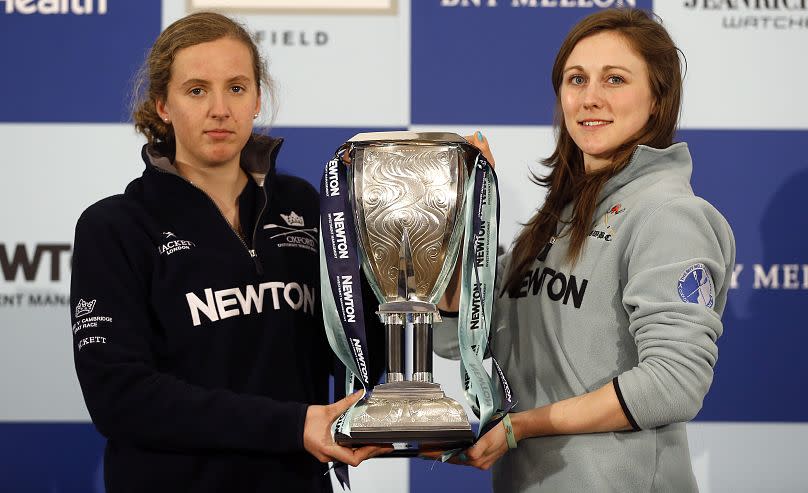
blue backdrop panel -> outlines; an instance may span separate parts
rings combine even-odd
[[[312,127],[275,127],[269,130],[269,135],[285,138],[283,147],[278,156],[277,161],[278,171],[301,177],[313,184],[318,191],[326,162],[332,158],[337,148],[343,143],[358,133],[366,132],[404,130],[400,128],[390,128]]]
[[[723,421],[808,421],[808,399],[802,391],[808,370],[808,359],[803,355],[808,343],[805,320],[806,295],[808,252],[804,238],[808,223],[804,210],[808,183],[808,158],[804,151],[808,131],[782,131],[689,130],[679,132],[679,138],[689,143],[694,162],[693,185],[695,193],[705,198],[723,213],[733,228],[738,248],[736,262],[744,266],[738,277],[738,288],[730,292],[728,305],[723,318],[725,332],[719,342],[719,356],[713,386],[697,419]],[[755,263],[768,273],[775,263],[779,287],[755,288]],[[797,264],[796,279],[800,289],[786,289],[784,265]]]
[[[109,0],[107,14],[97,14],[97,1],[95,13],[86,15],[64,14],[22,14],[17,12],[0,15],[0,46],[4,46],[3,61],[4,76],[0,78],[0,93],[5,96],[0,109],[0,122],[120,122],[129,120],[127,107],[132,76],[145,58],[148,49],[159,34],[161,26],[161,0],[139,0],[135,2]]]
[[[469,467],[450,464],[445,464],[429,460],[412,459],[410,463],[410,491],[421,493],[449,493],[453,492],[472,493],[492,492],[490,471],[483,471]]]
[[[482,122],[489,124],[552,124],[554,97],[549,71],[555,58],[555,54],[570,27],[580,19],[600,9],[589,8],[540,7],[542,2],[535,2],[536,7],[514,5],[531,4],[520,0],[492,2],[483,0],[478,7],[468,0],[458,1],[457,7],[445,7],[437,0],[412,2],[411,25],[412,38],[411,53],[411,120],[413,124],[466,124]],[[651,9],[651,0],[637,0],[637,7]]]
[[[65,423],[0,423],[0,491],[19,493],[66,493],[70,492],[95,493],[104,493],[102,461],[105,441],[92,424],[86,423],[71,424]]]

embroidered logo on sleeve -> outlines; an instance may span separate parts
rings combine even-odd
[[[75,308],[75,318],[79,318],[87,315],[91,313],[95,307],[96,301],[95,299],[89,302],[80,299],[77,304]]]
[[[72,326],[72,331],[74,335],[84,330],[91,329],[106,329],[112,322],[112,317],[101,315],[97,312],[92,316],[86,317],[93,312],[97,302],[96,298],[88,302],[81,298],[76,305],[75,310],[76,321]],[[92,343],[101,341],[89,341],[84,344]],[[80,344],[79,349],[84,346]]]
[[[715,299],[715,295],[714,284],[709,271],[703,263],[696,263],[685,270],[678,282],[678,293],[683,302],[703,305],[709,308],[713,307]]]
[[[99,336],[95,336],[91,337],[87,337],[80,340],[76,348],[80,351],[86,346],[92,344],[106,344],[107,338]]]

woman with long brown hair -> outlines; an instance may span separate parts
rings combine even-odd
[[[106,492],[199,492],[332,491],[324,462],[337,461],[354,465],[382,449],[367,447],[354,450],[334,444],[330,430],[333,420],[360,397],[356,394],[328,406],[328,378],[333,359],[323,331],[319,295],[319,264],[315,227],[319,220],[318,193],[304,180],[277,173],[274,166],[281,140],[255,133],[252,126],[271,85],[254,40],[242,26],[221,14],[202,12],[182,18],[165,29],[154,43],[143,70],[141,89],[133,116],[136,129],[147,138],[141,153],[146,170],[121,193],[88,207],[76,225],[71,292],[75,366],[87,407],[97,429],[108,439],[103,460]]]
[[[543,205],[519,233],[509,254],[503,258],[501,283],[493,317],[491,350],[506,376],[518,405],[506,418],[454,461],[486,469],[494,466],[494,491],[508,492],[569,491],[696,491],[697,487],[690,463],[685,424],[697,414],[711,383],[735,253],[734,239],[728,223],[710,204],[694,195],[689,183],[692,166],[686,143],[673,143],[680,107],[682,84],[679,51],[662,25],[640,9],[609,9],[588,16],[571,29],[558,52],[551,74],[558,108],[556,150],[546,161],[552,172],[537,180],[549,190]],[[451,354],[451,347],[439,348],[438,353]]]

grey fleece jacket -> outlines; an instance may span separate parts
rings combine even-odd
[[[495,492],[609,492],[696,492],[684,423],[695,416],[711,383],[717,356],[716,341],[724,329],[721,321],[735,257],[735,244],[730,226],[717,210],[693,193],[689,183],[692,166],[687,144],[679,143],[662,150],[639,146],[628,166],[604,185],[583,252],[573,268],[565,259],[570,238],[563,230],[543,261],[537,259],[522,280],[520,291],[513,297],[506,293],[496,300],[492,326],[492,351],[503,370],[518,401],[516,411],[526,410],[596,390],[611,382],[635,431],[527,438],[499,460],[492,471]],[[458,359],[456,319],[435,325],[435,346],[437,354]],[[503,280],[510,257],[505,255],[498,276]],[[563,213],[569,216],[572,204]]]

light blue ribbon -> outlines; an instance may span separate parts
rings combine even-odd
[[[478,435],[496,411],[498,393],[483,365],[483,361],[488,345],[494,296],[497,260],[498,232],[498,198],[496,178],[487,162],[479,157],[473,169],[465,191],[465,217],[466,225],[462,255],[462,269],[458,332],[461,360],[460,371],[466,399],[480,420]]]

